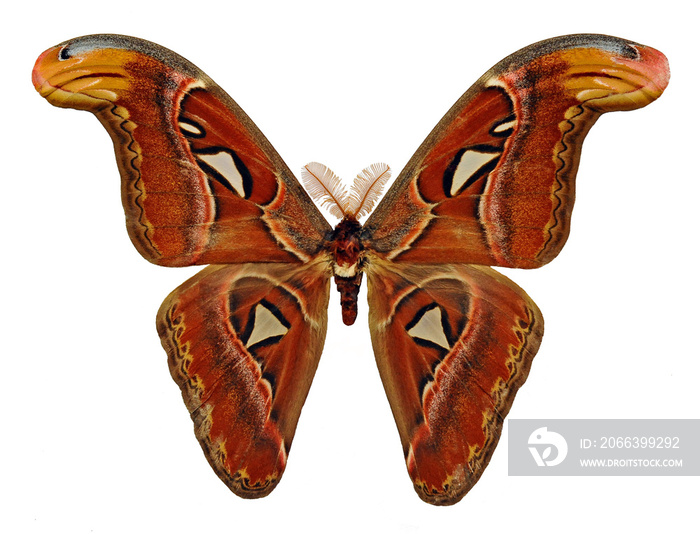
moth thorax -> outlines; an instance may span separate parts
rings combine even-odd
[[[346,217],[339,222],[334,231],[331,249],[333,257],[333,267],[335,275],[346,278],[357,276],[362,247],[359,237],[361,226],[355,219]]]

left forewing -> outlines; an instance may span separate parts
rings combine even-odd
[[[198,264],[264,262],[306,262],[317,254],[330,227],[272,146],[243,110],[215,83],[192,63],[164,47],[137,38],[115,35],[95,35],[72,39],[46,51],[38,59],[32,72],[35,88],[53,105],[89,111],[95,114],[112,137],[122,180],[122,197],[128,232],[135,247],[148,260],[159,265],[178,266]],[[69,145],[78,158],[79,139]]]

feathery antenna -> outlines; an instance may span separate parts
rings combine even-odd
[[[345,188],[336,174],[324,165],[316,162],[311,162],[303,167],[301,173],[302,180],[307,190],[311,197],[323,206],[327,206],[330,213],[340,219],[342,219],[346,213],[346,208],[348,203],[347,194]]]
[[[388,165],[384,163],[374,163],[366,168],[358,174],[350,190],[348,205],[345,213],[357,219],[369,213],[380,196],[384,187],[391,176],[391,171]]]
[[[348,194],[339,177],[325,165],[316,162],[312,162],[302,167],[301,175],[304,185],[310,196],[322,206],[327,208],[331,214],[340,219],[348,217],[356,220],[369,213],[380,196],[383,188],[391,176],[391,171],[388,165],[384,163],[375,163],[366,168],[358,174]]]

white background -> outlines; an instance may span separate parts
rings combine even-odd
[[[341,326],[337,293],[331,296],[328,341],[299,425],[286,472],[279,487],[266,499],[246,502],[230,493],[209,468],[194,437],[191,422],[170,374],[153,322],[161,300],[197,269],[166,269],[149,264],[132,248],[124,227],[118,176],[110,140],[91,114],[52,108],[34,92],[29,76],[38,53],[66,39],[90,33],[125,33],[161,43],[193,61],[233,96],[258,125],[293,170],[312,160],[322,161],[348,180],[369,163],[386,160],[397,172],[452,103],[487,69],[513,51],[546,37],[577,32],[608,33],[650,45],[668,54],[672,72],[671,85],[659,101],[641,111],[605,115],[585,142],[577,186],[578,195],[569,242],[557,260],[537,271],[507,271],[542,308],[547,332],[528,381],[519,393],[510,415],[516,418],[700,418],[697,388],[700,367],[697,259],[700,187],[697,155],[698,60],[694,40],[696,18],[688,2],[363,2],[26,2],[4,11],[2,170],[2,439],[0,443],[0,529],[6,532],[309,532],[617,532],[687,531],[695,523],[700,481],[697,477],[507,477],[507,430],[482,479],[459,504],[445,509],[420,502],[406,473],[398,437],[375,366],[369,339],[364,291],[357,323],[351,328]]]

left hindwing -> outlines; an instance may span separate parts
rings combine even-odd
[[[329,287],[329,277],[323,261],[301,266],[278,264],[249,264],[209,266],[179,287],[165,300],[158,314],[157,324],[162,343],[167,353],[172,376],[179,386],[195,425],[195,432],[209,462],[224,483],[239,496],[250,498],[266,496],[275,487],[283,473],[301,409],[309,389],[324,345]]]
[[[33,82],[38,91],[53,105],[91,111],[97,116],[112,137],[122,180],[122,197],[129,234],[136,248],[148,261],[168,266],[216,263],[275,262],[305,262],[320,250],[322,241],[331,228],[271,145],[240,107],[205,74],[190,62],[159,45],[131,37],[111,35],[97,35],[73,39],[46,51],[37,60],[33,73]]]
[[[526,268],[539,267],[557,256],[567,239],[574,198],[574,181],[584,136],[602,112],[640,108],[657,98],[668,84],[669,75],[667,59],[657,50],[620,39],[601,35],[576,35],[552,39],[529,46],[498,63],[462,96],[423,143],[364,226],[364,245],[388,259],[403,262],[437,263],[452,262]]]
[[[382,379],[399,431],[410,476],[420,497],[431,504],[452,504],[460,500],[479,478],[489,461],[498,441],[503,423],[516,393],[527,377],[531,362],[538,349],[543,332],[543,320],[538,308],[517,285],[488,267],[468,265],[410,265],[377,260],[368,271],[368,294],[372,343]]]

